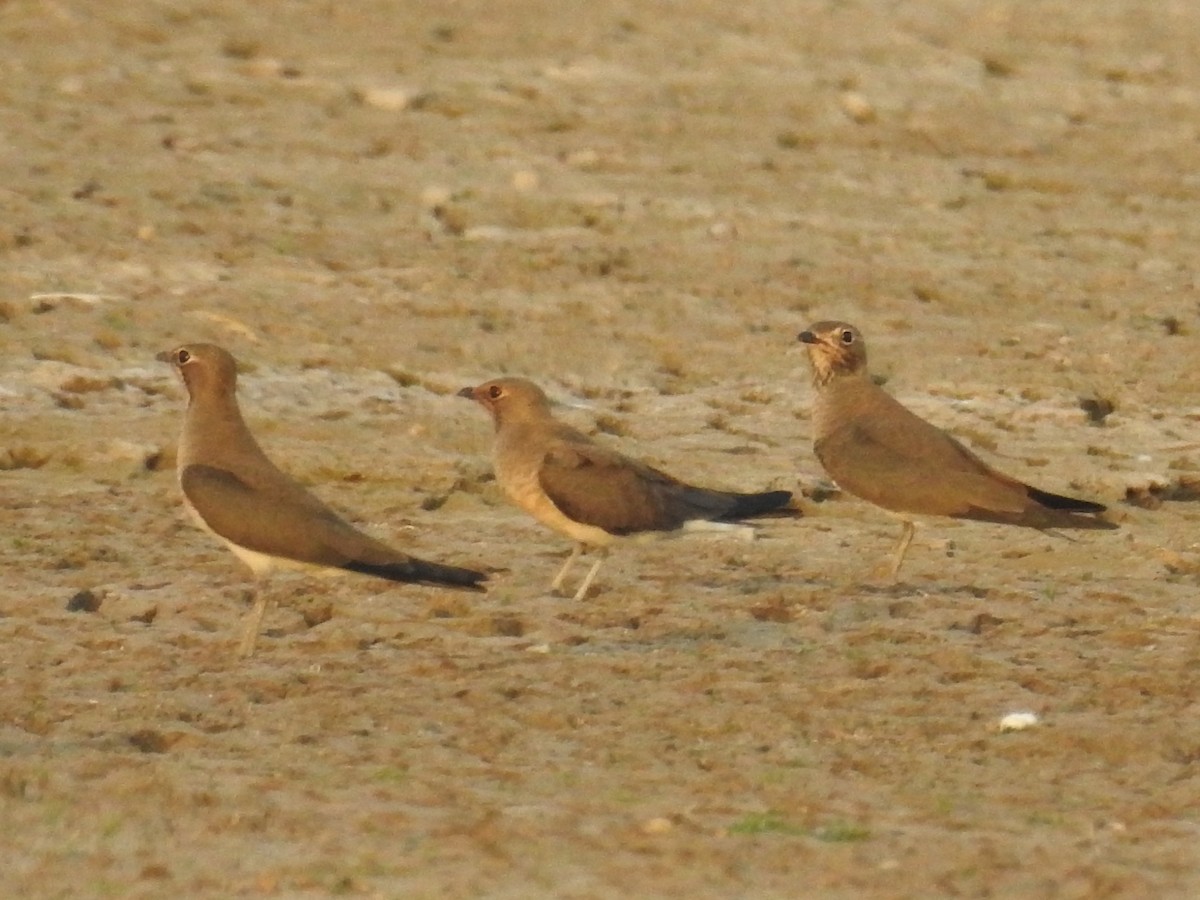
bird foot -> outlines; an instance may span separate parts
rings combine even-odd
[[[883,585],[893,585],[898,583],[898,572],[892,560],[888,559],[877,564],[869,570],[869,581]]]
[[[573,601],[577,602],[597,596],[601,591],[600,587],[593,585],[583,584],[572,597]]]
[[[599,587],[595,585],[582,584],[579,588],[573,592],[560,586],[551,586],[548,592],[548,595],[556,598],[569,599],[576,602],[597,595],[600,591]]]

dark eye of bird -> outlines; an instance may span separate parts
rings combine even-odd
[[[177,354],[177,358],[178,364],[183,365],[190,361],[192,355],[185,349],[180,349]]]
[[[852,331],[848,330],[844,330],[841,335],[841,339],[843,344],[849,344],[853,343],[854,335]]]
[[[499,399],[503,393],[501,388],[498,386],[493,385],[493,386],[489,388],[488,394],[489,398],[493,399]]]

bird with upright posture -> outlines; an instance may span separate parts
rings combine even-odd
[[[916,530],[912,516],[935,515],[1044,529],[1115,529],[1118,525],[1097,516],[1107,509],[1101,504],[1042,491],[994,469],[953,437],[909,411],[873,381],[868,370],[866,348],[861,333],[850,324],[823,320],[797,335],[808,351],[816,394],[814,408],[814,452],[827,472],[842,489],[901,516],[905,526],[891,563],[890,576],[895,580]]]
[[[174,366],[182,377],[189,398],[177,455],[177,472],[185,506],[201,526],[218,537],[251,569],[256,579],[256,601],[239,645],[239,656],[252,654],[267,601],[258,583],[277,567],[346,570],[394,581],[479,590],[486,576],[478,571],[424,561],[398,551],[356,529],[271,462],[248,429],[236,400],[237,361],[225,350],[213,344],[196,343],[158,354],[157,358]]]
[[[493,455],[496,480],[510,501],[542,523],[575,541],[575,547],[551,585],[551,591],[559,591],[571,566],[585,549],[596,548],[600,554],[573,597],[577,601],[585,597],[611,544],[624,535],[704,527],[704,523],[727,523],[775,512],[788,505],[792,495],[787,491],[736,493],[696,487],[596,443],[593,439],[553,417],[548,398],[538,386],[523,378],[501,378],[459,391],[459,395],[476,401],[490,413],[495,426]]]

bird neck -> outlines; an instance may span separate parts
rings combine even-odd
[[[523,429],[553,420],[548,409],[540,408],[526,408],[513,407],[504,409],[502,413],[498,412],[494,417],[494,422],[496,433],[508,429]]]
[[[193,400],[190,404],[180,450],[180,466],[191,464],[201,458],[208,462],[219,464],[224,462],[233,448],[250,448],[251,452],[261,456],[262,452],[245,422],[235,401],[229,402],[197,402]]]
[[[841,426],[848,410],[853,414],[872,405],[881,389],[875,384],[865,370],[832,374],[822,383],[818,383],[813,415],[816,434],[826,434]]]

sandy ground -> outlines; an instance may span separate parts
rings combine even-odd
[[[476,3],[5,0],[0,3],[0,638],[0,802],[5,896],[742,897],[1193,897],[1200,894],[1200,548],[1197,543],[1200,184],[1200,6],[1191,2],[846,2]],[[488,595],[391,586],[365,578],[278,578],[257,657],[232,659],[249,573],[183,516],[171,468],[183,391],[154,352],[202,338],[225,344],[244,362],[241,403],[270,453],[363,527],[420,555],[497,570]],[[1122,530],[1063,538],[987,525],[931,522],[920,532],[899,586],[870,579],[899,532],[887,514],[827,488],[810,448],[810,386],[796,331],[829,316],[859,324],[890,391],[1019,478],[1111,503]],[[787,488],[804,494],[805,519],[766,523],[753,543],[702,535],[624,547],[581,604],[546,595],[567,544],[504,504],[491,477],[487,417],[453,391],[502,372],[538,379],[572,422],[686,478],[736,489]],[[1041,717],[1035,728],[1004,734],[999,718],[1023,710]]]

